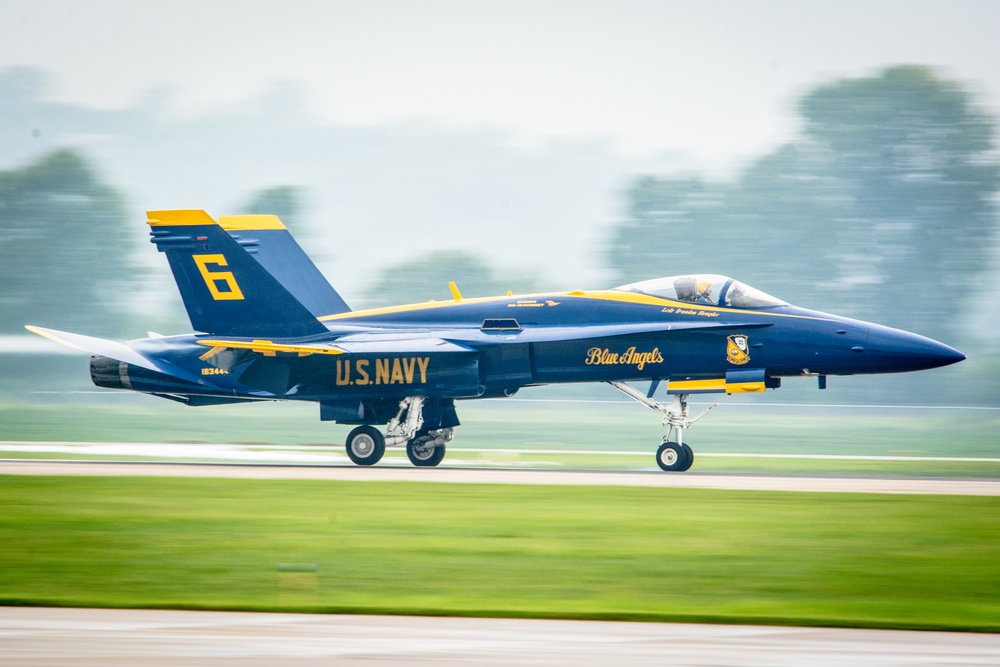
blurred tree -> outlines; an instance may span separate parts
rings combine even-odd
[[[22,333],[24,324],[35,324],[105,335],[119,333],[129,298],[129,285],[135,281],[129,259],[134,229],[127,230],[122,197],[113,189],[102,183],[83,157],[72,151],[64,150],[52,154],[25,168],[0,173],[0,331],[11,334]]]
[[[628,193],[629,217],[616,228],[608,257],[624,280],[697,271],[728,273],[800,305],[818,307],[916,330],[933,336],[948,337],[982,276],[997,223],[996,195],[1000,187],[1000,172],[993,149],[993,122],[960,86],[922,67],[895,67],[872,78],[840,81],[819,87],[803,97],[798,106],[805,122],[803,137],[754,163],[735,183],[711,185],[693,178],[639,179]]]
[[[252,195],[250,200],[243,208],[241,213],[258,215],[265,214],[278,216],[286,225],[294,228],[298,226],[303,208],[301,188],[292,186],[278,186],[258,191]]]
[[[423,302],[429,300],[449,301],[453,298],[448,285],[450,281],[455,281],[464,298],[503,295],[510,289],[516,293],[527,291],[533,281],[521,278],[510,281],[502,281],[496,278],[488,265],[474,255],[458,251],[439,251],[418,259],[390,267],[382,271],[364,297],[365,308]]]
[[[939,78],[932,70],[920,67],[895,67],[874,78],[842,81],[818,88],[799,103],[807,139],[826,160],[815,160],[815,175],[837,184],[840,194],[837,210],[831,208],[826,219],[837,227],[838,283],[849,288],[861,284],[870,298],[866,314],[889,313],[895,320],[911,323],[926,332],[945,334],[974,294],[981,293],[978,284],[992,244],[997,221],[996,194],[1000,186],[1000,172],[993,150],[994,119],[973,105],[970,95],[956,83]]]

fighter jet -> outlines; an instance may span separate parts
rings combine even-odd
[[[141,392],[195,406],[274,400],[317,402],[321,420],[356,426],[346,438],[346,453],[356,465],[372,466],[382,459],[386,446],[404,446],[414,466],[438,466],[459,423],[456,401],[512,396],[524,387],[563,383],[604,382],[660,414],[666,432],[654,455],[659,468],[670,473],[689,470],[695,457],[682,434],[707,412],[690,417],[687,402],[692,394],[762,392],[780,387],[783,378],[816,377],[824,389],[828,376],[910,372],[946,366],[966,359],[962,353],[944,344],[913,333],[791,305],[732,278],[714,274],[670,276],[599,290],[467,298],[451,283],[452,300],[352,311],[275,216],[260,215],[213,218],[201,210],[148,211],[151,241],[167,258],[195,333],[152,337],[123,343],[28,325],[30,331],[91,354],[90,375],[96,386]],[[666,403],[654,398],[662,384]],[[646,392],[629,383],[649,383]]]

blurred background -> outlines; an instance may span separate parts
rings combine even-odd
[[[1000,277],[998,221],[1000,82],[995,46],[1000,5],[987,1],[699,2],[382,2],[326,1],[164,2],[5,0],[0,15],[0,395],[21,400],[51,390],[88,388],[85,360],[70,367],[55,345],[25,333],[24,323],[122,339],[191,329],[166,264],[147,241],[145,210],[201,207],[213,215],[277,213],[353,308],[449,298],[447,282],[455,279],[464,295],[605,288],[640,279],[696,271],[728,274],[797,305],[866,319],[935,337],[966,352],[968,362],[913,377],[833,380],[824,400],[997,406],[1000,402],[1000,304],[994,291]]]

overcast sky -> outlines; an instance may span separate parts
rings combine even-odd
[[[457,1],[368,2],[316,0],[169,1],[97,0],[1,0],[0,5],[0,68],[26,65],[50,71],[50,97],[107,109],[134,105],[158,91],[172,112],[188,114],[230,108],[249,101],[277,80],[301,82],[309,110],[329,123],[364,124],[419,121],[450,126],[500,128],[528,144],[550,138],[605,137],[630,154],[677,149],[699,160],[721,162],[761,154],[796,132],[791,99],[823,80],[869,75],[890,64],[911,63],[940,66],[946,75],[966,82],[979,93],[981,102],[1000,115],[1000,53],[995,46],[1000,25],[1000,2],[903,0],[631,2]]]

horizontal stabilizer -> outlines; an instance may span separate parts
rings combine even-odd
[[[71,348],[94,355],[104,357],[201,385],[207,384],[203,379],[181,368],[165,362],[156,362],[144,356],[124,343],[78,334],[49,329],[30,325],[26,325],[26,329],[38,335]]]
[[[26,329],[38,335],[71,348],[94,355],[104,356],[113,359],[158,372],[167,372],[159,366],[123,343],[94,337],[49,329],[30,325],[26,325]]]

